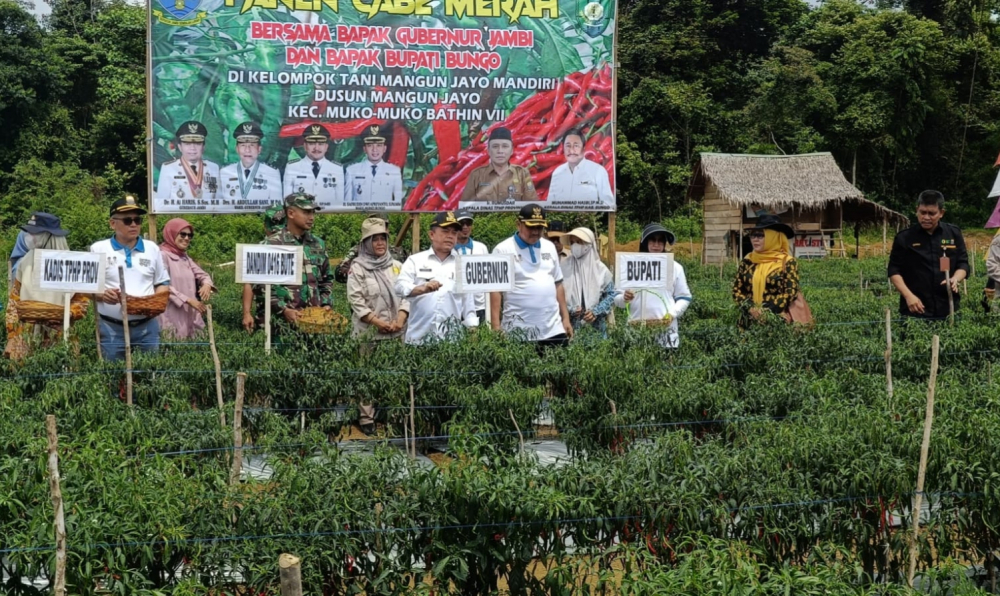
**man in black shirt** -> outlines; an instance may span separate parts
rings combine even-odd
[[[955,311],[959,309],[960,297],[958,291],[959,283],[968,276],[969,266],[965,242],[959,227],[940,221],[944,214],[944,197],[939,191],[925,190],[918,197],[917,214],[918,223],[898,233],[895,237],[888,264],[888,274],[890,281],[901,294],[900,314],[927,319],[943,319],[949,315],[948,289],[945,274],[942,270],[942,258],[947,257]]]

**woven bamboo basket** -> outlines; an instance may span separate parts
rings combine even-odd
[[[62,322],[64,310],[63,306],[45,302],[24,300],[15,302],[15,309],[19,320],[32,323]],[[71,307],[70,312],[71,320],[79,320],[84,316],[85,310]]]
[[[341,333],[346,329],[349,322],[347,318],[335,312],[319,307],[306,307],[302,312],[296,322],[296,326],[300,332],[311,334],[328,334]]]
[[[666,318],[664,319],[658,319],[636,320],[629,321],[629,324],[635,326],[643,326],[655,328],[660,327],[668,327],[672,324],[673,320],[672,318]]]
[[[163,292],[148,296],[138,297],[127,295],[127,314],[148,317],[154,317],[159,315],[166,311],[169,298],[169,292]]]

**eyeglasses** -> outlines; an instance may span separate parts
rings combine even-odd
[[[127,226],[136,225],[142,225],[142,217],[124,217],[122,218],[114,218],[118,221],[121,222]]]
[[[764,238],[766,234],[762,231],[758,232],[752,232],[749,234],[750,238]]]
[[[184,238],[193,239],[195,235],[196,234],[192,231],[193,232],[179,232],[178,235],[179,237]]]

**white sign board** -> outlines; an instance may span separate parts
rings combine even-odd
[[[456,272],[456,292],[462,293],[508,292],[514,289],[514,263],[512,254],[498,254],[496,255],[459,255],[457,259]]]
[[[794,238],[794,243],[793,252],[795,258],[822,258],[827,256],[826,237],[820,233],[813,235],[799,235]]]
[[[237,244],[236,249],[236,283],[294,286],[302,285],[304,254],[302,246],[280,246],[253,244]]]
[[[617,253],[616,266],[616,288],[633,290],[640,289],[663,289],[673,284],[673,253]]]
[[[48,291],[96,294],[105,292],[105,257],[103,253],[47,250],[35,250],[34,267],[38,289]]]

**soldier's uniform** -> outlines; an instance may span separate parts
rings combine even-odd
[[[250,167],[244,166],[241,160],[226,166],[220,171],[221,185],[221,197],[224,205],[233,205],[238,209],[250,211],[260,211],[283,200],[280,174],[276,169],[257,159]],[[255,143],[259,145],[263,137],[263,133],[259,126],[251,122],[246,122],[236,127],[233,134],[238,144],[245,143]]]
[[[300,309],[312,306],[333,306],[332,285],[333,279],[325,242],[307,230],[301,237],[294,236],[287,228],[283,227],[265,239],[264,244],[271,245],[302,246],[305,260],[303,271],[302,285],[293,287],[277,285],[271,286],[271,302],[272,318],[283,318],[284,308]],[[312,197],[302,194],[293,194],[285,198],[285,207],[316,210],[317,206]],[[263,323],[263,308],[261,299],[257,317],[259,322]],[[263,286],[254,286],[254,294],[262,294]]]
[[[511,164],[506,172],[502,175],[497,174],[491,163],[471,171],[461,198],[461,202],[488,202],[497,203],[534,202],[538,201],[538,196],[533,184],[529,170],[521,166]]]
[[[190,204],[191,199],[198,200],[215,199],[219,190],[220,176],[219,165],[203,159],[195,164],[185,164],[181,158],[162,164],[154,197],[164,206]],[[176,139],[181,142],[190,143],[204,143],[208,131],[201,122],[189,121],[181,125],[176,134]]]
[[[311,194],[315,197],[319,211],[330,212],[341,205],[344,191],[344,171],[342,166],[325,158],[315,161],[308,157],[288,163],[285,169],[283,179],[283,193],[285,197],[297,193]],[[307,127],[302,139],[307,142],[329,142],[329,132],[321,125],[315,124]]]
[[[347,167],[344,206],[380,204],[388,207],[401,205],[403,198],[402,173],[399,167],[381,160],[374,163],[367,159]],[[365,144],[384,144],[387,139],[379,134],[379,125],[369,126],[368,134],[363,139]]]

